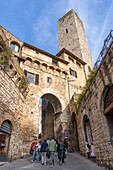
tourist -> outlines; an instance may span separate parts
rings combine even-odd
[[[48,136],[47,140],[47,144],[49,144],[50,140]]]
[[[55,166],[54,159],[55,153],[57,149],[56,146],[56,140],[55,142],[54,137],[51,138],[53,139],[49,142],[48,149],[50,153],[50,166],[51,168],[54,164]]]
[[[45,139],[41,146],[41,150],[40,151],[42,154],[41,153],[42,157],[42,165],[46,165],[46,154],[48,145],[46,141],[46,139]]]
[[[91,154],[90,152],[91,157],[96,157],[95,152],[95,148],[93,143],[91,143]]]
[[[65,162],[64,161],[65,157],[66,159],[65,151],[66,147],[64,143],[64,141],[63,143],[61,139],[60,138],[57,149],[58,153],[59,164],[62,165],[63,163],[63,166]]]
[[[68,147],[67,138],[65,138],[64,141],[64,143],[66,147],[66,152],[65,152],[67,155]]]
[[[89,148],[91,147],[89,145],[86,141],[86,147],[87,157],[89,160],[90,156],[90,152]]]
[[[35,139],[32,143],[31,145],[31,149],[29,150],[33,151],[33,154],[31,162],[32,164],[35,159],[36,162],[36,147],[37,149],[36,145],[38,144],[36,137]]]
[[[38,144],[36,145],[38,148],[38,164],[40,162],[41,158],[41,151],[40,153],[41,149],[41,145],[42,141],[40,140]]]

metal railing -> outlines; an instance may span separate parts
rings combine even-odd
[[[104,39],[104,44],[102,49],[100,53],[94,66],[95,68],[99,66],[101,64],[102,60],[106,54],[109,48],[109,47],[111,44],[113,40],[113,30],[111,30],[109,34],[105,40]]]

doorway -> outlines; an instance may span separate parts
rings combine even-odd
[[[87,115],[84,115],[83,121],[84,125],[84,128],[86,141],[89,145],[90,146],[92,145],[90,144],[94,141],[93,140],[91,129],[90,123],[89,119]]]
[[[52,138],[54,135],[54,116],[53,113],[54,115],[54,110],[52,104],[46,99],[42,99],[42,126],[43,138]]]
[[[3,162],[7,161],[8,152],[9,150],[10,138],[12,129],[10,121],[7,120],[3,122],[0,128],[0,162]]]

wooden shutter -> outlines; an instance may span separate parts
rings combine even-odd
[[[70,75],[72,75],[72,71],[71,70],[73,69],[69,68],[70,72]]]
[[[39,85],[39,74],[36,74],[35,77],[35,85]]]
[[[75,76],[77,79],[77,72],[75,70]]]
[[[24,74],[27,78],[27,70],[24,69]]]

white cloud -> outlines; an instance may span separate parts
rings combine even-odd
[[[65,10],[66,5],[66,1],[64,0],[62,0],[62,4],[60,0],[59,0],[52,4],[48,4],[48,5],[37,18],[36,21],[33,26],[33,33],[35,42],[38,47],[50,52],[52,51],[52,53],[56,53],[58,52],[58,40],[57,25],[57,21],[60,17],[58,16],[61,16],[65,14],[66,8]],[[48,46],[48,50],[47,48]],[[57,52],[56,51],[57,49]]]
[[[56,0],[58,1],[54,1],[54,3],[48,4],[48,5],[36,19],[35,23],[33,25],[33,31],[34,39],[36,46],[52,53],[57,53],[58,49],[58,39],[57,24],[57,20],[60,18],[67,12],[73,8],[83,22],[86,34],[90,48],[92,56],[93,56],[93,61],[95,62],[101,50],[103,43],[104,40],[109,32],[108,31],[109,28],[107,26],[109,22],[110,18],[112,18],[113,5],[113,1],[110,5],[110,7],[108,6],[104,6],[103,0]],[[102,13],[99,11],[103,10]],[[104,2],[107,3],[107,0]],[[109,27],[111,26],[109,23]]]

